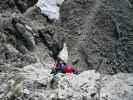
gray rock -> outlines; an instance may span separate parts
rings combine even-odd
[[[102,88],[101,91],[100,96],[101,94],[101,100],[132,100],[133,98],[133,92],[132,88],[133,90],[133,86],[132,83],[133,85],[132,79],[133,81],[132,74],[127,74],[119,73],[119,74],[112,76],[105,76],[103,79],[103,83],[104,83]]]
[[[51,70],[42,64],[41,63],[38,63],[30,65],[24,67],[24,69],[19,71],[15,77],[14,74],[7,74],[5,79],[8,79],[8,85],[5,81],[4,83],[0,85],[1,89],[1,94],[0,96],[3,98],[8,94],[9,98],[12,95],[10,94],[14,95],[15,91],[19,91],[14,99],[21,98],[29,99],[30,100],[30,98],[39,100],[43,100],[47,98],[47,100],[57,99],[66,100],[132,100],[133,96],[133,74],[119,73],[115,75],[106,75],[98,73],[93,70],[91,70],[85,71],[78,75],[72,74],[62,74],[60,73],[55,76],[53,76],[50,72]],[[2,90],[9,87],[10,85],[11,89],[7,92],[3,91]],[[1,79],[2,79],[5,78],[5,73],[2,74],[4,75],[0,75]],[[53,82],[51,85],[51,81]],[[13,77],[15,78],[10,78]],[[13,85],[16,84],[15,86]]]
[[[24,12],[30,7],[36,4],[37,0],[14,0],[16,4],[16,5],[21,12],[23,13]]]
[[[131,6],[132,4],[130,0],[122,0],[118,1],[110,0],[106,1],[106,0],[66,0],[63,4],[61,8],[61,16],[62,24],[61,24],[65,29],[70,30],[68,37],[70,34],[71,40],[70,37],[68,41],[72,41],[74,42],[69,42],[70,46],[69,45],[70,51],[70,57],[71,61],[76,58],[81,59],[79,60],[81,61],[74,66],[82,70],[91,69],[97,69],[98,67],[98,71],[103,73],[107,73],[128,72],[133,72],[131,52],[132,50],[132,41],[133,39],[131,34],[132,34],[133,27],[132,22],[132,17],[133,15]],[[104,61],[100,64],[99,65],[101,59],[102,60]]]
[[[65,37],[64,33],[65,34],[64,30],[59,27],[53,26],[49,26],[45,28],[39,30],[40,37],[44,43],[48,48],[51,52],[52,50],[52,55],[55,60],[57,56],[63,47],[63,44],[65,39],[64,35]]]
[[[6,100],[8,97],[8,100],[76,100],[133,100],[133,78],[132,80],[133,74],[128,72],[133,72],[132,43],[133,38],[132,34],[133,30],[132,20],[133,16],[132,1],[130,0],[66,0],[64,1],[60,11],[61,15],[61,18],[59,22],[51,22],[47,20],[46,16],[42,16],[39,9],[34,4],[38,1],[34,0],[0,0],[0,100]],[[57,56],[62,47],[64,40],[67,44],[69,53],[69,64],[73,63],[75,68],[81,71],[81,74],[77,75],[71,74],[62,74],[60,73],[55,76],[51,75],[50,73],[54,63],[55,63],[52,57],[49,56],[49,51],[52,56],[54,55]],[[118,74],[114,75],[109,75],[101,74],[98,72],[112,74],[118,73]],[[119,73],[120,72],[127,72],[125,73]]]

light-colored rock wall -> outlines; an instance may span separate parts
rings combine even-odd
[[[31,65],[25,66],[23,70],[15,75],[10,73],[8,74],[3,73],[0,76],[1,79],[8,79],[8,81],[4,81],[4,82],[0,84],[0,89],[1,87],[0,94],[0,98],[4,98],[8,96],[9,100],[10,99],[14,96],[15,100],[18,98],[22,99],[22,97],[26,100],[36,99],[37,100],[58,100],[56,99],[63,100],[133,100],[133,74],[129,74],[119,73],[115,75],[111,76],[112,75],[103,75],[99,73],[92,70],[85,71],[78,75],[72,74],[64,74],[58,73],[60,74],[54,75],[50,74],[50,68],[45,66],[40,63],[36,63]]]

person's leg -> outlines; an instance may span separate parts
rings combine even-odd
[[[61,68],[61,73],[65,73],[63,68],[62,70]]]
[[[49,74],[53,74],[56,75],[57,74],[57,70],[56,69],[52,69],[51,73]]]
[[[76,74],[80,74],[77,70],[73,69],[73,73]]]

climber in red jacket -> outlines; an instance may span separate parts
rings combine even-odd
[[[66,43],[64,43],[64,47],[63,48],[60,52],[56,58],[57,58],[55,62],[56,62],[55,66],[51,73],[52,74],[57,74],[58,72],[65,73],[72,73],[77,74],[79,73],[75,70],[73,68],[71,65],[67,65],[68,59],[68,52]]]
[[[64,68],[64,72],[67,73],[73,73],[74,70],[72,66],[70,65],[66,65]]]
[[[63,60],[59,59],[56,61],[56,62],[55,66],[51,73],[51,74],[64,73],[70,73],[79,74],[79,72],[74,69],[72,65],[67,65]]]

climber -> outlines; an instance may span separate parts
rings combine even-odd
[[[64,73],[74,73],[74,70],[72,66],[70,65],[66,65],[64,68]]]
[[[75,70],[72,66],[73,65],[68,65],[62,60],[58,58],[57,63],[55,64],[53,69],[52,70],[51,74],[55,74],[56,75],[58,73],[70,73],[79,74],[79,72]]]
[[[51,73],[57,74],[58,72],[62,72],[63,74],[64,70],[65,65],[66,66],[68,59],[68,53],[66,44],[64,42],[63,48],[59,53],[56,58],[55,60],[55,64],[53,69]]]
[[[52,70],[51,74],[56,74],[60,72],[60,73],[64,73],[64,68],[66,65],[66,63],[62,60],[58,58],[56,61],[55,65],[54,63],[54,68]]]
[[[63,48],[60,52],[55,62],[56,62],[54,67],[51,73],[52,74],[56,74],[60,72],[61,73],[70,73],[79,74],[79,72],[75,70],[74,69],[71,65],[67,65],[68,57],[68,53],[66,44],[64,42],[64,47]]]

